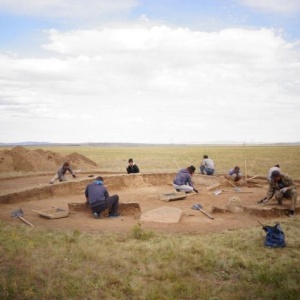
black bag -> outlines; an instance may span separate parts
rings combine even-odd
[[[281,228],[279,224],[274,225],[276,226],[263,226],[263,230],[267,233],[266,234],[264,245],[270,247],[274,248],[281,247],[286,247],[285,239],[285,235]]]

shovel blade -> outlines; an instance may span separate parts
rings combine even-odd
[[[198,210],[202,209],[202,205],[200,204],[196,204],[192,206],[192,209],[197,210]]]
[[[11,211],[11,216],[14,217],[19,217],[24,215],[23,211],[20,207],[20,209],[16,210],[12,212]]]

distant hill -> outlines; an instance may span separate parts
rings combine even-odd
[[[51,145],[51,143],[47,142],[40,142],[28,141],[26,141],[24,142],[7,143],[1,143],[0,141],[0,145],[5,146],[7,145],[12,146],[28,146],[32,145],[30,146],[41,145]]]
[[[156,143],[114,143],[104,142],[100,143],[96,142],[78,143],[59,143],[43,142],[27,141],[22,142],[6,143],[0,142],[0,146],[41,146],[45,145],[50,146],[85,146],[118,147],[129,147],[160,146],[300,146],[300,142],[283,143],[277,142],[279,143],[265,143],[261,142],[253,143],[248,142],[226,141],[203,143],[168,143],[164,144]]]

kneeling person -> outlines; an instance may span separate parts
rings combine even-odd
[[[100,217],[100,213],[108,208],[109,212],[109,217],[117,217],[120,215],[117,213],[119,201],[119,196],[117,195],[109,196],[109,194],[106,188],[103,183],[104,182],[103,178],[100,176],[98,177],[97,177],[95,181],[87,185],[87,186],[85,190],[86,201],[90,206],[93,213],[94,217],[98,219]]]
[[[193,191],[197,193],[198,193],[198,190],[195,189],[192,182],[191,177],[194,173],[195,171],[195,167],[191,165],[185,169],[181,169],[177,174],[173,181],[173,186],[175,187],[176,191],[182,191],[188,193]]]

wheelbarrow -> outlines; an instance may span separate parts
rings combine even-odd
[[[22,209],[21,208],[16,210],[12,212],[11,211],[11,216],[17,218],[21,219],[23,222],[32,227],[34,227],[34,225],[32,224],[24,218],[23,217],[24,213]]]

